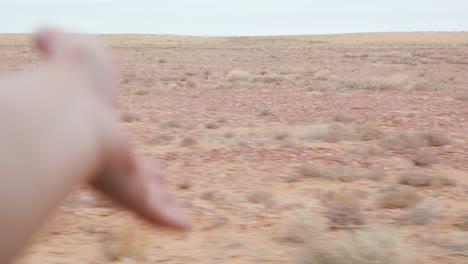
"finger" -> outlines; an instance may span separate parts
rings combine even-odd
[[[49,28],[42,28],[37,31],[34,35],[33,41],[35,46],[42,52],[48,56],[49,57],[51,57],[53,49],[54,38],[60,34],[61,32],[57,30]]]
[[[150,220],[158,224],[164,225],[170,227],[182,230],[189,230],[191,227],[191,220],[182,210],[171,204],[160,201],[160,200],[155,199],[151,201],[149,210],[150,214],[149,216]]]

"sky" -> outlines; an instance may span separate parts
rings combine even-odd
[[[19,33],[30,32],[42,25],[53,25],[68,30],[89,33],[111,33],[168,34],[204,36],[237,36],[322,34],[368,32],[439,31],[468,31],[468,0],[302,0],[234,0],[230,1],[214,0],[40,0],[0,0],[0,33]]]

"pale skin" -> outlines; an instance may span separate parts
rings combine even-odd
[[[173,204],[172,196],[162,171],[156,162],[146,159],[136,157],[119,124],[112,106],[117,90],[110,60],[106,51],[98,42],[84,36],[67,34],[51,30],[41,30],[35,36],[35,43],[38,49],[46,55],[47,63],[32,71],[0,76],[0,122],[2,126],[0,137],[0,210],[2,219],[0,223],[0,263],[8,263],[19,253],[40,225],[53,210],[77,185],[87,182],[99,190],[153,223],[181,230],[190,229],[190,221],[186,215]]]

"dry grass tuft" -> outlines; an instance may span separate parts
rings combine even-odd
[[[429,147],[430,146],[434,146],[439,147],[437,146],[442,146],[450,144],[450,139],[447,135],[440,131],[430,131],[422,134],[426,141]]]
[[[290,140],[287,140],[283,142],[280,146],[280,148],[291,148],[295,146],[295,142],[294,142]]]
[[[357,264],[413,264],[415,259],[411,249],[408,245],[404,243],[396,231],[385,227],[370,227],[361,229],[348,231],[348,230],[339,231],[336,237],[331,238],[323,236],[312,236],[304,251],[298,260],[297,264],[346,264],[350,263]]]
[[[428,166],[438,162],[439,160],[438,156],[434,154],[427,152],[419,152],[412,158],[412,162],[413,161],[415,165],[420,166]]]
[[[314,92],[335,92],[342,91],[340,87],[338,87],[338,85],[334,83],[323,81],[319,81],[321,82],[315,82],[306,84],[307,86],[307,91]]]
[[[262,110],[259,114],[261,116],[273,116],[275,114],[273,110],[271,109],[266,109]]]
[[[174,140],[174,137],[168,134],[161,134],[163,135],[158,135],[153,137],[146,141],[148,142],[145,143],[152,145],[165,145],[170,144],[170,142]]]
[[[218,122],[211,122],[207,124],[206,123],[205,128],[210,129],[217,129],[221,127],[221,124]]]
[[[221,123],[226,123],[227,121],[227,117],[223,116],[218,117],[216,118],[216,122]]]
[[[248,147],[250,146],[250,142],[244,140],[240,140],[236,142],[237,146],[242,147]]]
[[[468,255],[468,232],[464,231],[454,231],[448,234],[443,234],[434,238],[431,239],[431,242],[439,246],[444,249],[463,253],[462,256],[466,256],[467,253]],[[461,263],[463,262],[458,262]]]
[[[306,133],[306,138],[310,140],[319,140],[327,142],[338,142],[344,140],[353,140],[357,138],[357,134],[354,128],[350,126],[338,123],[319,123],[311,126]]]
[[[197,144],[197,140],[193,137],[191,136],[187,136],[185,137],[181,140],[181,141],[179,145],[181,147],[189,147],[193,146]]]
[[[331,75],[331,72],[330,71],[325,69],[326,70],[321,70],[315,73],[314,75],[314,79],[324,81],[329,79]]]
[[[382,146],[375,144],[361,144],[359,145],[354,147],[351,151],[353,153],[364,156],[375,156],[383,154],[385,151],[385,150]]]
[[[141,121],[141,118],[134,114],[129,112],[125,112],[121,114],[121,119],[123,122],[130,123]]]
[[[323,178],[341,181],[342,182],[349,182],[363,179],[364,175],[359,171],[351,167],[337,165],[331,166],[322,165],[317,163],[306,163],[297,168],[297,174],[302,177],[317,178]]]
[[[411,86],[408,82],[408,76],[404,75],[395,75],[387,77],[373,77],[365,79],[355,80],[351,80],[342,84],[349,90],[359,90],[382,91],[402,91],[411,90]]]
[[[349,228],[362,227],[366,222],[364,217],[361,211],[361,207],[358,196],[352,192],[346,191],[333,191],[324,195],[321,199],[322,202],[326,208],[325,217],[329,220],[330,228]]]
[[[159,126],[162,128],[181,128],[182,126],[179,121],[175,120],[169,120],[165,122],[164,122]]]
[[[286,139],[290,136],[287,132],[278,132],[280,133],[276,133],[273,137],[273,139],[277,140],[278,141],[282,141]]]
[[[428,224],[440,216],[439,212],[435,206],[431,204],[427,204],[427,205],[414,208],[408,211],[404,214],[401,216],[400,221],[405,224],[416,225],[424,225]]]
[[[364,173],[358,169],[352,167],[346,166],[331,166],[333,167],[329,167],[329,169],[334,175],[335,180],[337,180],[343,182],[351,182],[364,179],[365,177]]]
[[[468,214],[465,214],[461,216],[456,220],[455,226],[456,226],[460,229],[466,231],[468,231]]]
[[[197,83],[194,81],[189,79],[184,82],[184,86],[187,88],[193,88],[197,87]]]
[[[455,97],[456,100],[468,102],[468,94],[463,94],[465,95],[459,95]]]
[[[299,167],[297,171],[299,176],[314,178],[328,178],[330,177],[330,173],[327,167],[316,163],[305,163]]]
[[[145,89],[140,89],[134,93],[137,95],[145,95],[149,94],[149,91]]]
[[[206,191],[201,194],[201,199],[211,201],[220,204],[224,203],[225,204],[231,204],[243,201],[243,199],[236,194],[225,190],[215,190],[213,191]]]
[[[386,172],[380,169],[372,169],[365,173],[365,178],[371,180],[377,181],[381,181],[382,180],[388,176]]]
[[[102,242],[102,248],[104,255],[113,261],[122,261],[128,259],[133,259],[144,256],[147,246],[146,246],[148,238],[138,225],[127,220],[123,221],[123,220],[118,223],[118,225],[111,230],[107,236],[103,237]]]
[[[390,190],[385,193],[378,199],[378,203],[380,207],[385,208],[391,209],[402,208],[406,208],[411,207],[419,203],[423,198],[417,194],[416,190],[409,188],[401,188],[394,190]]]
[[[273,203],[273,195],[271,192],[265,191],[257,190],[250,193],[246,196],[247,201],[257,204],[262,204],[269,205]]]
[[[382,138],[383,134],[379,129],[373,127],[360,125],[361,126],[356,126],[357,132],[358,130],[359,139],[364,141],[368,141],[375,140]]]
[[[342,141],[367,141],[371,140],[378,139],[383,135],[378,129],[370,127],[364,126],[353,126],[353,125],[334,122],[331,123],[318,123],[314,124],[307,129],[305,133],[305,138],[309,140],[317,140],[334,143]]]
[[[356,193],[356,192],[345,190],[341,190],[337,191],[330,191],[321,196],[320,201],[321,199],[321,203],[327,207],[331,205],[332,204],[338,203],[343,204],[355,204],[359,201],[359,197]]]
[[[290,213],[288,218],[284,229],[280,235],[279,239],[286,242],[303,243],[307,241],[312,237],[317,235],[321,233],[325,230],[325,220],[319,215],[314,214],[306,210],[302,209],[298,209]]]
[[[284,177],[284,182],[288,182],[288,183],[292,182],[296,182],[300,180],[302,177],[301,175],[297,174],[291,174]]]
[[[441,132],[436,131],[422,132],[418,132],[410,131],[405,133],[401,133],[391,138],[384,140],[382,143],[383,146],[389,149],[402,149],[417,148],[431,146],[443,146],[451,143],[451,141],[447,135]]]
[[[201,199],[210,201],[223,200],[224,195],[223,194],[222,192],[216,191],[206,191],[201,194]]]
[[[427,143],[424,138],[420,133],[412,132],[408,132],[406,133],[402,133],[391,138],[386,139],[382,141],[381,145],[385,148],[390,149],[399,149],[418,148],[427,146]]]
[[[434,181],[433,186],[439,187],[442,186],[455,186],[457,185],[457,181],[455,179],[444,177],[439,177]]]
[[[437,176],[423,172],[413,171],[409,171],[411,172],[406,172],[401,174],[398,180],[400,184],[413,186],[420,187],[425,187],[430,186],[434,187],[445,186],[456,186],[456,181],[450,178]]]
[[[435,176],[424,173],[411,171],[413,172],[406,172],[401,174],[398,180],[398,183],[405,185],[415,186],[418,187],[422,187],[431,186]]]
[[[235,134],[232,132],[226,132],[223,136],[226,138],[231,138],[235,137]]]
[[[356,118],[353,116],[347,113],[343,112],[339,112],[334,116],[333,121],[338,122],[348,123],[356,121]]]
[[[192,182],[186,179],[184,181],[178,184],[177,185],[178,189],[182,190],[186,190],[191,188],[193,184],[192,183]]]
[[[228,72],[225,77],[227,81],[233,82],[242,81],[247,81],[249,80],[251,76],[249,72],[240,70],[232,70]]]
[[[261,76],[257,76],[253,77],[251,81],[254,83],[259,83],[274,84],[278,85],[287,80],[284,76],[278,75],[259,75]]]

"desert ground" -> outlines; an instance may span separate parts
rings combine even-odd
[[[163,163],[178,204],[189,212],[194,222],[193,231],[180,233],[151,226],[85,186],[78,188],[60,207],[16,263],[262,263],[343,264],[468,263],[468,66],[468,33],[387,33],[335,35],[217,38],[156,35],[96,35],[110,47],[118,70],[121,89],[119,108],[121,120],[139,154],[159,160]],[[42,63],[38,54],[31,46],[29,35],[0,35],[0,70],[4,72],[19,71]]]

